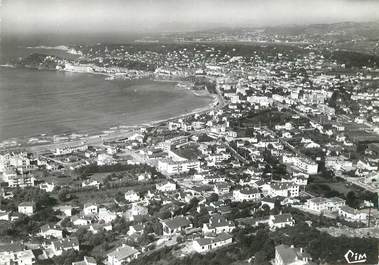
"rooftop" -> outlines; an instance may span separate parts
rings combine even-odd
[[[116,248],[116,249],[108,254],[108,256],[112,256],[116,259],[119,260],[123,260],[129,257],[138,253],[140,252],[134,248],[127,245],[124,245],[124,246]]]

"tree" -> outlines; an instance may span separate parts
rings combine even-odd
[[[353,208],[358,208],[359,204],[359,201],[354,191],[349,191],[346,196],[346,204],[349,206]]]
[[[218,194],[214,193],[212,193],[207,199],[208,202],[214,202],[219,200],[219,198]]]
[[[61,190],[58,194],[58,198],[60,201],[65,202],[69,201],[73,199],[73,197],[68,188],[65,188]]]
[[[121,234],[126,234],[129,230],[130,223],[126,221],[125,217],[117,217],[112,223],[113,230]]]
[[[65,217],[61,222],[61,226],[64,227],[71,227],[73,225],[71,221],[70,217]]]
[[[260,251],[256,252],[255,256],[254,265],[269,265],[270,263],[268,262],[268,258],[265,252],[263,251]]]
[[[64,265],[71,265],[73,262],[82,260],[84,256],[84,255],[74,250],[67,250],[69,251],[65,251],[61,256],[57,256],[53,258],[55,264]]]
[[[269,215],[270,209],[270,207],[266,204],[265,203],[262,207],[264,217],[265,215]]]

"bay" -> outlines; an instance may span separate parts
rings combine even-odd
[[[208,105],[211,101],[211,97],[198,97],[188,90],[176,87],[175,82],[158,82],[150,80],[105,80],[104,76],[98,75],[52,71],[41,71],[17,68],[0,67],[0,141],[8,139],[36,136],[40,134],[93,133],[118,125],[135,125],[168,118],[183,114]]]

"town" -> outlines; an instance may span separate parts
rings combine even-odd
[[[25,146],[4,146],[0,155],[0,264],[67,264],[71,265],[172,264],[266,264],[281,265],[342,264],[347,247],[366,253],[368,260],[378,263],[379,214],[378,207],[379,170],[379,73],[375,60],[359,61],[349,52],[334,50],[332,42],[315,43],[301,35],[295,38],[297,44],[280,43],[272,39],[274,35],[260,31],[253,37],[266,42],[247,44],[249,37],[228,37],[233,43],[225,42],[225,35],[211,33],[199,40],[185,40],[179,35],[171,42],[141,40],[126,44],[75,45],[71,50],[79,56],[75,61],[48,55],[33,55],[19,61],[24,66],[65,71],[106,74],[110,80],[146,78],[173,81],[200,95],[212,95],[216,101],[207,109],[151,125],[135,126],[115,135],[75,136],[56,136],[47,143],[31,143]]]

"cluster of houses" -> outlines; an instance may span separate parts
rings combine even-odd
[[[282,54],[277,54],[272,61],[267,61],[254,53],[249,61],[241,56],[222,55],[219,65],[214,56],[206,56],[196,48],[174,51],[166,56],[146,51],[138,54],[139,59],[152,64],[163,57],[170,57],[165,66],[155,69],[153,76],[160,78],[195,77],[205,78],[213,84],[218,100],[213,109],[204,114],[195,114],[189,117],[167,122],[166,126],[154,128],[137,127],[129,137],[104,143],[98,146],[89,146],[86,142],[56,137],[56,148],[42,155],[34,156],[25,152],[0,154],[0,179],[4,184],[0,191],[0,198],[11,199],[14,188],[36,187],[49,193],[61,188],[58,183],[36,177],[37,168],[51,172],[63,172],[91,165],[100,167],[118,164],[147,164],[155,169],[165,179],[154,182],[155,187],[142,194],[130,188],[124,194],[121,202],[112,197],[118,211],[108,205],[87,201],[79,207],[66,204],[59,205],[53,208],[60,211],[62,220],[54,224],[44,224],[35,235],[44,239],[39,248],[43,253],[36,256],[31,249],[22,244],[0,244],[0,264],[34,264],[37,259],[46,259],[62,255],[65,251],[81,249],[77,238],[65,235],[64,229],[70,234],[83,227],[94,234],[104,231],[112,232],[115,219],[123,218],[131,223],[125,237],[129,239],[141,237],[146,227],[146,217],[150,217],[149,207],[153,202],[169,209],[168,215],[158,220],[163,232],[155,237],[164,242],[183,236],[185,246],[192,252],[205,253],[234,244],[233,231],[238,227],[255,226],[266,226],[272,231],[296,225],[293,216],[288,213],[273,214],[269,211],[281,206],[290,206],[316,215],[337,216],[349,222],[367,223],[368,216],[365,211],[349,207],[343,198],[315,197],[305,191],[308,180],[326,169],[348,180],[345,174],[353,174],[353,183],[367,187],[376,187],[379,178],[377,162],[378,147],[372,145],[355,161],[349,157],[359,141],[352,138],[340,121],[338,110],[329,104],[334,94],[334,88],[342,82],[357,81],[355,76],[322,74],[320,69],[332,70],[341,66],[313,52],[291,60]],[[357,87],[351,98],[359,103],[360,114],[353,113],[349,106],[342,103],[339,107],[346,115],[345,120],[352,120],[375,130],[379,120],[376,115],[372,115],[371,121],[364,118],[365,113],[375,114],[373,109],[367,109],[362,102],[378,103],[374,94],[361,93]],[[313,265],[310,255],[300,247],[280,245],[275,247],[275,265]],[[104,255],[104,264],[121,265],[136,259],[146,251],[145,246],[137,247],[122,243]],[[209,218],[201,224],[195,225],[193,215],[179,214],[175,210],[191,203],[195,198],[198,203],[196,213],[206,213]],[[230,214],[233,210],[231,206],[239,204],[258,205],[260,211],[266,211],[264,216],[257,217],[253,205],[246,217],[233,219]],[[31,217],[38,211],[34,201],[25,201],[17,205],[17,213]],[[80,188],[94,188],[94,194],[107,186],[97,180],[90,178],[80,182]],[[66,71],[94,71],[94,65],[78,65],[66,64]],[[14,213],[0,210],[0,220],[11,222],[18,218]],[[87,256],[72,265],[97,265],[95,258]],[[139,184],[151,179],[151,174],[136,175]],[[97,67],[99,71],[121,72],[116,69]],[[127,58],[137,58],[125,51],[117,51]],[[240,119],[250,120],[254,120],[249,125],[241,124]],[[308,68],[306,80],[299,72]],[[213,48],[206,52],[217,54]],[[69,222],[67,226],[62,226],[62,221]],[[199,60],[192,60],[195,56],[203,59]],[[208,200],[212,196],[217,199]]]

